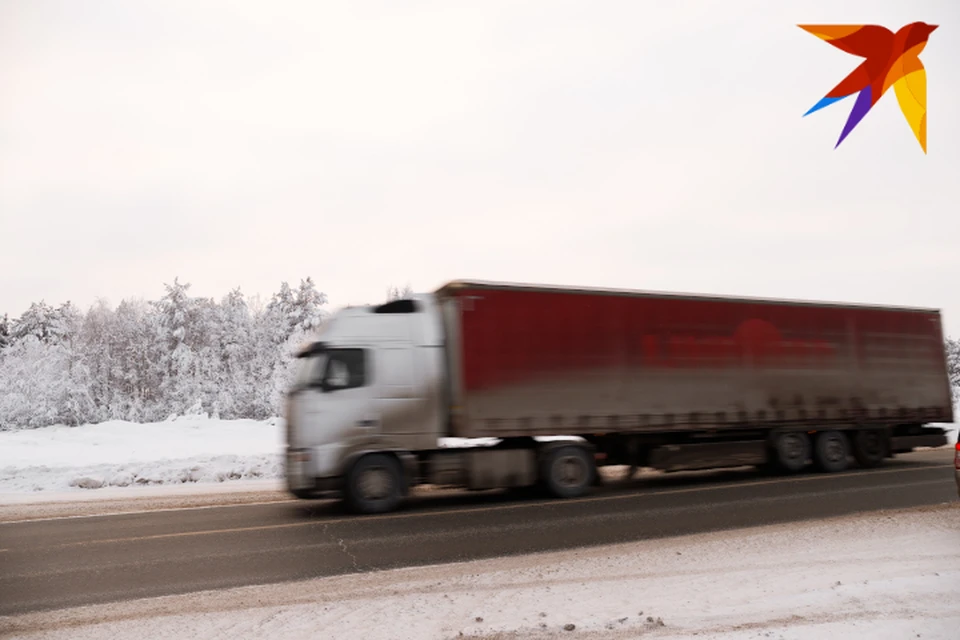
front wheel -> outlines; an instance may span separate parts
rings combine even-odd
[[[570,498],[582,496],[588,491],[595,481],[597,475],[596,468],[593,458],[584,448],[575,446],[562,446],[547,452],[544,462],[542,474],[544,483],[551,494],[560,498]]]
[[[347,476],[344,489],[344,497],[346,505],[351,512],[364,514],[381,513],[395,510],[401,502],[404,492],[404,478],[399,461],[393,456],[382,454],[370,454],[362,457],[353,465]]]

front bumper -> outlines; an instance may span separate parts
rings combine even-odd
[[[342,492],[342,484],[339,478],[314,478],[312,483],[307,486],[300,486],[296,488],[291,487],[288,482],[288,491],[295,497],[302,499],[318,499],[337,498],[341,496]]]
[[[334,476],[320,476],[318,472],[328,471],[330,459],[335,452],[332,447],[314,447],[310,448],[288,449],[285,458],[285,478],[288,491],[296,497],[305,498],[318,498],[339,493],[342,488],[341,478]]]

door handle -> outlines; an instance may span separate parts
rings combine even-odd
[[[357,422],[357,425],[363,427],[372,427],[377,425],[377,421],[373,419],[367,419],[365,420],[361,420]]]

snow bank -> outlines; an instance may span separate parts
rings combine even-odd
[[[204,483],[281,477],[283,471],[281,453],[283,420],[218,420],[196,415],[162,422],[141,424],[117,421],[74,427],[57,426],[15,431],[0,432],[0,493],[77,490],[116,487]]]
[[[34,640],[163,637],[217,638],[228,637],[336,638],[340,640],[527,639],[560,638],[602,640],[642,638],[740,640],[810,640],[832,638],[872,640],[955,640],[960,626],[960,545],[960,505],[711,533],[567,551],[199,593],[25,615],[2,620],[22,638]],[[351,553],[342,539],[325,549],[314,546],[309,553]]]
[[[104,464],[78,467],[54,468],[44,466],[16,467],[7,467],[0,469],[0,494],[5,493],[47,491],[61,491],[71,489],[98,489],[110,487],[146,486],[220,482],[231,480],[267,479],[282,477],[282,460],[279,454],[243,456],[231,455],[195,457],[180,459],[162,459],[155,461],[124,464]]]

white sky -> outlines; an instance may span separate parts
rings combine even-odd
[[[932,306],[943,309],[950,334],[960,334],[960,182],[960,4],[956,0],[848,1],[499,1],[261,2],[0,0],[0,313],[21,314],[32,301],[91,303],[97,298],[158,297],[175,276],[192,284],[192,293],[219,298],[234,286],[265,296],[309,274],[336,305],[381,301],[389,283],[428,290],[451,278],[474,278]],[[928,69],[928,152],[924,157],[890,91],[836,152],[833,148],[853,103],[850,99],[803,119],[801,115],[860,62],[798,28],[797,23],[879,23],[894,29],[917,19],[940,25],[921,57]]]

